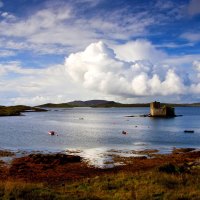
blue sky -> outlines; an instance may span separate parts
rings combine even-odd
[[[18,0],[12,1],[0,0],[0,104],[6,105],[15,104],[24,104],[35,105],[48,102],[64,102],[76,99],[110,99],[123,102],[147,102],[155,99],[170,102],[196,102],[200,100],[200,0],[169,1],[159,0],[146,1],[136,0],[118,0],[114,1],[108,0]]]

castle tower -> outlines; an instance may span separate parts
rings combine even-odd
[[[175,116],[174,109],[174,108],[165,105],[161,107],[161,106],[160,102],[158,102],[154,101],[156,102],[151,102],[150,105],[150,116],[155,117],[170,117]]]

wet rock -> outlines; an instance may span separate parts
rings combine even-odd
[[[172,152],[174,154],[185,153],[190,152],[195,150],[195,148],[174,148]]]
[[[169,164],[165,164],[165,165],[159,167],[159,171],[162,172],[164,172],[169,174],[182,173],[186,171],[184,170],[186,170],[184,166],[180,166],[180,167],[170,163]]]
[[[150,117],[150,115],[148,114],[145,114],[141,115],[138,116],[142,117]]]
[[[0,157],[10,157],[15,155],[15,153],[7,150],[0,150]]]
[[[38,164],[52,164],[54,163],[62,165],[62,164],[71,163],[81,162],[81,157],[79,156],[68,155],[64,154],[59,154],[60,153],[56,154],[32,154],[27,157],[32,160],[33,163]]]
[[[137,153],[142,154],[148,154],[146,155],[150,154],[157,153],[160,151],[156,149],[144,149],[146,150],[137,151]]]
[[[152,117],[148,114],[144,114],[140,115],[130,115],[124,117]]]

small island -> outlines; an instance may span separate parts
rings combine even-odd
[[[5,116],[20,116],[22,112],[42,112],[47,111],[46,109],[35,107],[20,105],[16,105],[18,106],[0,106],[0,117]]]

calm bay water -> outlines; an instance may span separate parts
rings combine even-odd
[[[157,119],[145,117],[135,117],[129,118],[124,116],[131,115],[149,114],[149,108],[92,108],[53,109],[49,112],[31,113],[25,113],[25,116],[15,117],[0,117],[0,148],[16,150],[27,150],[58,151],[76,149],[83,150],[88,156],[88,157],[103,153],[111,149],[126,150],[158,149],[162,152],[168,152],[174,147],[191,147],[200,148],[200,108],[191,108],[176,108],[176,114],[181,114],[184,116],[167,119]],[[59,136],[52,136],[48,135],[48,130],[53,130],[57,132]],[[186,129],[193,129],[196,133],[190,134],[182,132]],[[121,134],[123,130],[129,133],[126,135]]]

